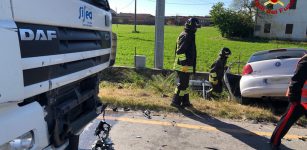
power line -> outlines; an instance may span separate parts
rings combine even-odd
[[[130,6],[134,1],[135,0],[132,0],[132,1],[128,3],[128,4],[121,8],[119,9],[124,9]]]

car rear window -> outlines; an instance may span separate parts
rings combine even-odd
[[[306,53],[307,51],[303,50],[286,50],[282,51],[268,51],[267,53],[255,54],[252,56],[248,62],[249,63],[260,61],[276,59],[282,59],[295,58],[299,58],[303,57]]]

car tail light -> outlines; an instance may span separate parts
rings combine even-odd
[[[244,66],[242,73],[242,75],[247,75],[252,73],[253,71],[252,66],[250,64],[246,64],[248,65]]]

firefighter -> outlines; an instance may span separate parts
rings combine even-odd
[[[222,48],[222,50],[220,52],[219,57],[211,66],[210,74],[209,77],[209,81],[212,85],[212,94],[216,93],[218,94],[222,93],[223,89],[223,83],[222,81],[224,74],[226,68],[225,68],[227,61],[228,57],[232,54],[231,53],[230,49],[225,47],[226,48]]]
[[[195,34],[198,28],[202,27],[201,26],[199,20],[196,18],[189,18],[185,24],[185,26],[184,31],[180,34],[177,40],[176,48],[175,53],[176,58],[174,64],[174,69],[177,73],[178,79],[179,77],[179,82],[175,90],[175,92],[171,105],[175,107],[191,107],[192,105],[189,100],[189,94],[187,90],[187,89],[189,85],[189,81],[190,73],[195,73],[196,69],[196,60],[197,56],[195,40]]]
[[[293,77],[292,77],[290,85],[287,94],[290,104],[286,114],[284,114],[277,125],[276,129],[274,131],[270,140],[270,143],[272,147],[272,149],[279,149],[280,143],[281,145],[281,140],[286,134],[294,123],[302,116],[307,114],[307,53],[299,62],[297,68]]]

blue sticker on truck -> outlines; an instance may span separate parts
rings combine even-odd
[[[85,6],[81,6],[80,8],[79,6],[79,17],[78,17],[81,22],[82,20],[82,25],[84,26],[88,26],[90,27],[94,24],[92,23],[93,17],[93,13],[90,7]]]

